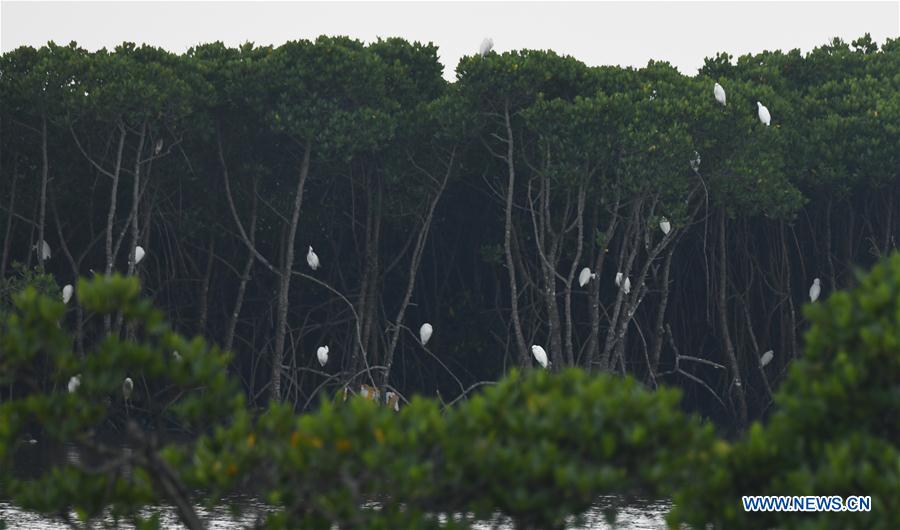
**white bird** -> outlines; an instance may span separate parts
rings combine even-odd
[[[144,248],[139,245],[135,247],[134,256],[134,261],[135,265],[139,264],[140,262],[144,257],[146,253],[144,249]]]
[[[486,38],[482,41],[479,52],[482,57],[483,57],[491,51],[493,47],[493,42],[492,38]]]
[[[701,158],[699,152],[695,151],[694,150],[694,154],[690,161],[690,166],[694,171],[698,171],[700,167],[701,162]]]
[[[66,284],[62,290],[62,299],[64,304],[68,304],[73,294],[74,290],[72,284]]]
[[[81,382],[81,374],[77,374],[79,375],[72,376],[68,382],[67,388],[69,393],[73,393],[76,392]]]
[[[424,323],[420,328],[420,340],[422,345],[425,346],[430,339],[433,333],[433,326],[429,323]]]
[[[813,303],[817,301],[821,293],[821,283],[819,278],[815,278],[813,283],[809,291],[809,295],[810,299]]]
[[[671,229],[671,224],[667,218],[666,217],[662,217],[659,224],[660,228],[666,236],[670,233]]]
[[[313,250],[313,246],[309,246],[307,257],[307,262],[309,266],[313,271],[317,270],[320,265],[319,258]]]
[[[769,111],[762,103],[758,101],[757,103],[758,107],[758,115],[760,120],[764,125],[769,126],[771,121],[771,116]]]
[[[541,346],[537,345],[533,345],[531,348],[534,357],[537,361],[543,368],[547,368],[551,364],[548,359],[547,353]]]
[[[317,357],[320,365],[324,367],[328,360],[329,347],[327,346],[320,346],[317,350]]]
[[[617,287],[621,287],[623,278],[624,276],[622,272],[617,272],[615,279],[615,283]]]
[[[183,358],[182,357],[178,351],[179,350],[173,350],[172,354],[173,358],[176,362],[181,362]]]
[[[41,240],[39,244],[40,246],[40,251],[41,261],[49,260],[52,256],[50,247],[45,240]],[[38,244],[35,244],[34,249],[37,250]]]
[[[156,142],[154,150],[154,154],[157,155],[161,152],[164,144],[162,139],[160,139]]]
[[[623,283],[622,288],[626,295],[630,293],[631,285],[630,278],[626,277]]]
[[[130,377],[126,377],[123,382],[122,387],[123,396],[126,401],[129,400],[133,392],[134,385],[133,381]]]
[[[399,412],[399,395],[392,391],[388,391],[385,395],[385,401],[395,412]]]
[[[580,287],[584,287],[587,283],[593,279],[596,279],[597,274],[591,272],[590,268],[586,267],[582,269],[579,275],[579,283]]]
[[[714,95],[717,102],[723,106],[727,105],[726,104],[726,94],[724,89],[717,81],[714,86]]]
[[[760,362],[762,367],[764,367],[771,362],[774,356],[774,354],[773,350],[767,350],[761,357]]]

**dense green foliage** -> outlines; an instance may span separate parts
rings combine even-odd
[[[186,527],[202,528],[194,506],[221,502],[229,492],[254,493],[270,505],[264,524],[270,528],[467,528],[476,522],[505,517],[518,529],[561,528],[588,509],[599,495],[618,495],[624,502],[633,497],[676,497],[671,522],[717,528],[890,529],[898,525],[898,383],[900,376],[900,254],[895,253],[860,279],[860,287],[832,295],[824,304],[806,306],[811,323],[805,356],[794,364],[776,399],[777,410],[765,426],[754,424],[746,436],[730,444],[679,410],[680,391],[662,388],[652,392],[630,377],[591,375],[582,370],[511,372],[504,380],[445,410],[433,399],[417,397],[397,412],[361,397],[324,400],[318,410],[297,416],[289,405],[274,403],[257,418],[246,413],[242,392],[227,373],[227,356],[198,338],[190,342],[174,333],[147,300],[140,299],[137,280],[113,276],[78,282],[79,301],[90,314],[121,312],[135,330],[132,342],[110,336],[84,358],[73,352],[73,338],[57,325],[65,305],[29,287],[12,297],[15,305],[0,324],[0,383],[19,385],[18,397],[0,402],[0,497],[45,514],[74,514],[80,522],[129,520],[149,529],[159,526],[158,504],[174,506]],[[872,495],[873,505],[870,513],[746,514],[740,508],[741,495]],[[12,463],[35,434],[43,445],[63,444],[99,455],[99,465],[80,459],[58,463],[37,476],[23,478]],[[135,374],[135,392],[127,403],[122,397],[121,380]],[[104,434],[122,429],[127,445],[104,443]],[[33,371],[43,365],[53,386],[41,387]],[[80,376],[80,385],[69,392],[64,386],[72,375]],[[175,426],[190,431],[190,437],[171,436]]]
[[[634,380],[607,375],[589,376],[583,370],[515,372],[471,399],[443,412],[435,400],[417,397],[398,413],[361,398],[324,403],[316,412],[295,416],[289,406],[276,404],[256,419],[244,412],[242,393],[226,373],[227,356],[198,339],[189,342],[173,333],[147,301],[139,299],[137,281],[114,276],[79,282],[80,302],[94,314],[122,311],[135,326],[137,339],[126,343],[112,336],[82,359],[72,351],[72,338],[56,325],[65,306],[29,288],[15,296],[15,309],[0,326],[0,379],[26,387],[19,398],[0,402],[0,499],[9,497],[25,508],[49,514],[76,514],[84,523],[108,515],[153,527],[158,521],[151,514],[138,515],[140,507],[163,502],[177,508],[185,526],[198,527],[193,503],[214,503],[226,493],[243,490],[261,495],[273,506],[266,523],[271,528],[329,528],[336,522],[342,527],[389,528],[467,527],[476,520],[507,516],[520,528],[562,528],[567,518],[584,512],[601,493],[634,496],[667,495],[690,474],[704,448],[711,444],[711,432],[679,412],[679,391],[664,389],[652,393]],[[81,461],[60,463],[39,476],[23,479],[14,472],[13,460],[32,434],[44,444],[68,443],[103,457],[97,466]],[[32,367],[48,363],[54,387],[33,388]],[[128,439],[127,446],[105,444],[103,432],[121,428]],[[122,399],[121,382],[128,373],[135,376],[135,391],[128,403]],[[174,425],[191,430],[189,439],[165,439]],[[76,374],[82,383],[71,393],[64,386]]]
[[[532,364],[530,345],[543,345],[555,370],[573,367],[629,374],[652,387],[663,383],[683,388],[687,405],[736,432],[765,414],[807,327],[800,309],[814,278],[821,278],[824,294],[854,284],[853,267],[867,266],[896,247],[900,216],[900,40],[875,43],[867,36],[848,44],[837,40],[806,53],[774,51],[739,57],[717,54],[693,77],[664,63],[652,62],[643,68],[593,67],[551,51],[521,50],[462,58],[453,84],[444,80],[436,46],[390,39],[367,44],[340,36],[294,41],[276,47],[201,45],[182,54],[131,44],[90,52],[74,44],[15,49],[0,56],[0,279],[47,273],[61,286],[87,275],[118,272],[139,277],[143,291],[182,335],[199,335],[233,354],[230,361],[253,408],[272,398],[303,408],[318,401],[318,395],[369,382],[382,391],[460,398],[470,387]],[[74,304],[59,318],[74,329],[78,356],[97,350],[110,333],[127,341],[136,332],[120,312],[92,319]],[[423,348],[415,334],[424,321],[434,325],[434,338]],[[330,362],[320,368],[314,353],[324,343],[330,346]],[[757,119],[757,100],[772,111],[770,128]],[[727,91],[727,106],[718,105],[711,90],[716,81]],[[313,272],[304,261],[311,245],[323,265]],[[581,288],[576,275],[589,266],[597,278]],[[629,279],[629,293],[614,283],[618,272]],[[37,252],[43,239],[53,252],[46,261]],[[776,356],[765,368],[758,360],[767,349]],[[132,259],[138,245],[147,251],[142,262]],[[659,230],[664,217],[673,230]]]
[[[707,522],[715,522],[718,528],[842,529],[859,528],[888,530],[900,527],[900,392],[900,253],[895,253],[861,278],[859,288],[836,293],[823,304],[805,307],[813,326],[806,334],[805,355],[793,365],[776,398],[777,410],[765,425],[754,424],[746,437],[708,463],[707,471],[685,486],[677,497],[672,521],[686,521],[701,529]],[[745,513],[738,502],[742,495],[867,495],[872,497],[871,512],[810,513],[806,514]]]

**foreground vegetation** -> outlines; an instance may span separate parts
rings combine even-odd
[[[593,67],[549,51],[522,50],[462,58],[454,84],[444,81],[436,46],[390,39],[367,45],[347,38],[322,38],[274,47],[202,45],[180,55],[132,43],[91,53],[74,44],[16,49],[0,56],[0,277],[6,302],[16,285],[43,271],[55,291],[83,276],[116,272],[140,278],[142,290],[180,334],[205,336],[228,352],[250,407],[281,400],[301,410],[348,386],[459,399],[476,384],[499,380],[510,366],[531,366],[530,345],[544,345],[554,370],[571,368],[631,375],[653,389],[661,383],[683,388],[686,406],[739,433],[771,408],[773,391],[801,352],[799,337],[808,324],[799,310],[815,277],[826,294],[854,284],[853,266],[868,266],[897,246],[900,175],[900,40],[831,42],[808,53],[773,51],[738,58],[717,54],[693,77],[654,61],[643,68]],[[119,313],[95,318],[79,304],[56,317],[73,332],[78,359],[136,335]],[[39,365],[32,376],[43,390],[60,384],[50,365]],[[426,321],[435,329],[425,348],[414,333]],[[303,261],[311,245],[323,264],[314,272]],[[771,127],[757,120],[757,100],[771,110]],[[327,366],[319,367],[314,352],[327,343],[331,352]],[[582,288],[575,279],[584,266],[598,276]],[[0,387],[3,396],[25,398],[19,384]],[[712,95],[717,81],[728,94],[724,107]],[[630,280],[628,293],[613,282],[619,272]],[[759,357],[771,349],[775,360],[763,367]],[[147,251],[142,262],[133,259],[138,245]]]
[[[187,528],[203,528],[194,506],[219,503],[230,491],[256,492],[273,507],[264,525],[274,528],[466,528],[479,519],[508,516],[516,528],[562,529],[568,517],[582,514],[600,494],[676,498],[670,522],[717,528],[892,529],[900,526],[900,512],[895,502],[900,494],[900,400],[896,399],[900,377],[900,253],[895,253],[859,280],[860,286],[805,309],[811,323],[805,355],[793,365],[776,399],[777,410],[765,426],[754,425],[746,436],[730,443],[715,437],[711,428],[679,411],[679,391],[662,388],[652,392],[628,376],[591,375],[582,370],[512,372],[499,383],[445,410],[433,399],[416,397],[398,412],[363,398],[325,400],[317,411],[297,416],[289,405],[274,403],[258,417],[248,413],[240,386],[227,374],[228,356],[199,338],[189,341],[176,334],[145,298],[135,278],[104,276],[78,282],[78,302],[89,319],[120,313],[134,340],[124,341],[111,334],[84,357],[73,350],[74,339],[59,324],[66,306],[29,286],[14,296],[14,305],[0,324],[0,385],[17,385],[16,397],[0,402],[0,498],[10,498],[25,508],[83,523],[105,514],[154,529],[159,518],[138,515],[138,508],[164,503],[175,507]],[[741,494],[872,495],[871,513],[785,514],[744,514],[739,505]],[[67,463],[33,479],[14,476],[12,462],[28,432],[43,444],[74,443],[104,456],[101,464]],[[101,433],[117,429],[129,437],[131,449],[103,445]],[[168,442],[165,434],[177,426],[195,434],[186,441]],[[127,402],[122,395],[122,379],[133,376],[136,388]],[[77,389],[66,388],[73,375],[81,378]]]

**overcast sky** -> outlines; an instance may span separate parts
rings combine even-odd
[[[650,58],[669,61],[685,73],[694,74],[706,57],[723,50],[736,55],[768,49],[810,49],[837,36],[849,41],[869,31],[879,43],[900,33],[900,2],[573,2],[219,2],[81,2],[1,1],[0,6],[0,42],[3,52],[24,44],[39,46],[51,39],[61,44],[74,40],[89,50],[114,46],[124,41],[145,42],[181,53],[196,43],[220,40],[231,46],[250,41],[260,44],[278,44],[298,38],[313,38],[320,34],[347,35],[370,42],[378,37],[400,36],[410,40],[431,41],[438,45],[447,78],[452,80],[459,57],[474,53],[485,36],[493,37],[496,51],[525,48],[547,48],[574,56],[591,65],[608,64],[643,66]]]

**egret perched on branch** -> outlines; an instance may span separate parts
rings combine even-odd
[[[41,240],[40,242],[35,244],[33,247],[36,251],[40,245],[39,253],[42,261],[49,260],[52,256],[50,247],[45,240]]]
[[[621,287],[623,278],[624,276],[622,272],[617,272],[615,279],[615,283],[617,287]]]
[[[126,377],[123,382],[122,387],[123,396],[126,401],[129,400],[133,392],[134,386],[133,380],[129,377]]]
[[[669,221],[666,217],[662,217],[659,224],[660,228],[666,236],[670,233],[671,229],[671,225]]]
[[[630,278],[626,277],[623,282],[622,287],[623,290],[626,295],[630,293],[631,285]]]
[[[134,263],[135,265],[139,264],[146,254],[144,248],[137,244],[134,251]]]
[[[395,412],[399,412],[399,396],[396,392],[388,391],[385,395],[385,401],[388,406],[392,408]]]
[[[379,391],[375,388],[366,384],[362,384],[360,389],[360,393],[364,398],[375,401],[379,398]]]
[[[178,351],[179,350],[173,350],[172,355],[173,359],[177,362],[181,362],[182,361],[182,357]]]
[[[317,350],[317,357],[320,365],[324,367],[328,360],[329,347],[327,346],[320,346]]]
[[[811,302],[815,303],[818,299],[821,293],[821,283],[819,278],[815,278],[813,283],[809,291],[809,295]]]
[[[162,139],[160,139],[156,142],[154,150],[154,154],[157,155],[162,151],[164,143]]]
[[[551,363],[549,362],[547,354],[545,350],[541,346],[537,345],[533,345],[531,348],[533,356],[542,367],[546,369]]]
[[[597,275],[596,273],[592,273],[589,267],[584,267],[579,275],[579,283],[580,287],[584,287],[587,283],[593,279],[596,279]]]
[[[482,57],[489,53],[492,49],[494,44],[492,38],[486,38],[482,41],[479,52]]]
[[[695,172],[699,170],[701,162],[701,158],[699,152],[695,151],[694,150],[694,154],[690,161],[690,166]]]
[[[309,246],[307,257],[307,262],[309,266],[313,271],[317,270],[320,265],[319,258],[313,250],[313,246]]]
[[[714,86],[714,95],[717,102],[723,106],[727,105],[726,104],[726,94],[724,89],[717,81]]]
[[[81,373],[70,378],[68,382],[67,388],[69,393],[73,393],[76,392],[81,382]]]
[[[758,115],[761,122],[768,127],[771,121],[771,116],[769,110],[762,103],[758,101],[757,103],[758,107]]]
[[[761,366],[764,367],[771,362],[774,356],[774,354],[773,350],[768,350],[761,356],[760,361]]]
[[[62,299],[64,304],[68,304],[73,294],[74,290],[72,284],[66,284],[62,290]]]
[[[433,333],[433,326],[429,323],[424,323],[420,328],[420,340],[422,345],[425,346],[430,339]]]

